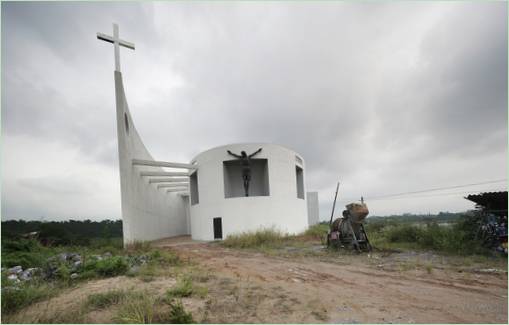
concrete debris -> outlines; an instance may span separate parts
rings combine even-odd
[[[144,265],[148,262],[149,258],[147,255],[142,255],[138,256],[134,256],[129,258],[129,263],[131,266],[140,265]]]
[[[8,269],[8,274],[19,274],[23,271],[22,266],[19,266],[19,265]]]
[[[71,253],[70,260],[75,262],[80,261],[81,261],[81,256],[78,254],[73,253],[72,255]]]
[[[24,281],[28,281],[33,279],[33,277],[41,273],[42,270],[39,268],[28,268],[20,274],[19,278]]]
[[[63,262],[67,261],[68,257],[68,253],[62,253],[58,255],[58,259]]]

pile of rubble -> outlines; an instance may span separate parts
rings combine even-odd
[[[40,268],[28,268],[24,271],[21,266],[16,266],[6,270],[8,280],[15,282],[25,281],[29,281],[30,280],[35,276],[42,274],[42,269]],[[2,272],[4,271],[3,269]]]
[[[8,269],[2,268],[2,273],[7,273],[7,279],[14,283],[18,283],[32,280],[33,278],[50,279],[55,278],[59,276],[60,268],[63,264],[67,265],[70,272],[70,278],[75,279],[79,277],[79,273],[83,270],[84,260],[80,254],[74,253],[68,253],[64,252],[47,259],[46,267],[42,268],[36,267],[28,268],[24,270],[20,265],[9,268]],[[125,257],[127,263],[128,263],[130,272],[137,273],[142,265],[147,264],[150,258],[146,255],[141,255],[139,256],[133,256]],[[109,251],[101,255],[92,255],[87,257],[88,261],[92,260],[99,261],[114,257]]]

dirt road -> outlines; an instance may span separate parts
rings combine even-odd
[[[214,244],[183,242],[179,238],[156,242],[159,247],[170,247],[181,255],[197,262],[222,278],[223,293],[212,288],[211,296],[217,296],[207,302],[208,310],[213,312],[204,319],[209,322],[313,323],[317,322],[340,323],[507,323],[507,273],[492,273],[460,272],[446,268],[389,270],[376,263],[386,263],[383,259],[375,263],[368,264],[358,256],[345,257],[344,261],[336,260],[331,263],[311,257],[286,258],[224,248]],[[228,296],[230,290],[237,291],[234,299],[219,298]]]

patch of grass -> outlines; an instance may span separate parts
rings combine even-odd
[[[378,222],[367,227],[368,236],[373,246],[379,249],[389,250],[394,249],[407,249],[422,250],[426,249],[460,255],[473,255],[475,254],[488,255],[492,254],[472,235],[472,230],[466,226],[471,226],[460,220],[457,224],[447,227],[440,226],[435,222],[419,225],[406,223],[402,224],[389,224],[385,226],[380,226]]]
[[[178,256],[174,253],[170,251],[166,250],[163,251],[159,250],[153,250],[148,255],[150,262],[160,264],[158,265],[167,266],[177,266],[181,264],[182,262]]]
[[[153,323],[155,305],[156,303],[156,298],[152,296],[145,292],[140,293],[130,293],[121,300],[120,307],[116,316],[114,320],[120,323],[125,323],[144,324]]]
[[[82,308],[76,308],[72,307],[62,312],[58,313],[51,312],[47,314],[47,312],[37,317],[33,322],[39,324],[81,324],[86,323],[85,318],[86,309]]]
[[[301,234],[301,236],[311,238],[311,239],[323,241],[325,237],[329,230],[329,226],[328,223],[320,223],[310,227],[305,231]]]
[[[125,250],[129,252],[147,252],[151,250],[151,243],[147,241],[135,241],[125,246]]]
[[[121,290],[114,290],[106,292],[94,294],[90,295],[86,300],[85,305],[87,308],[98,309],[103,309],[112,305],[118,304],[123,298],[127,295],[125,291]]]
[[[433,265],[430,263],[426,263],[425,266],[425,268],[428,274],[431,274],[433,271]]]
[[[273,247],[278,247],[282,245],[289,240],[290,236],[279,231],[274,229],[261,229],[261,230],[250,232],[245,232],[238,234],[230,235],[224,240],[220,244],[223,246],[233,248],[250,248]]]
[[[46,260],[46,256],[40,252],[12,252],[8,253],[2,253],[2,266],[8,268],[13,267],[19,265],[24,269],[31,267],[42,267]]]
[[[198,286],[194,284],[191,278],[187,276],[184,276],[179,278],[176,285],[168,290],[167,289],[166,296],[169,302],[174,298],[189,297],[194,295],[203,298],[205,297],[208,291],[206,287]]]
[[[114,320],[120,323],[148,324],[153,323],[175,323],[179,324],[188,323],[194,323],[194,321],[191,313],[186,312],[180,300],[163,300],[151,295],[147,292],[130,292],[120,299],[120,307]]]
[[[187,274],[192,280],[197,282],[202,283],[208,282],[211,278],[214,278],[214,275],[210,274],[209,271],[206,271],[198,267],[188,267],[187,270]]]
[[[114,238],[93,238],[90,242],[89,248],[95,250],[99,253],[103,254],[104,253],[109,252],[115,255],[119,254],[124,250],[123,243],[123,239],[120,237],[116,237]]]
[[[53,252],[53,250],[42,246],[40,243],[35,240],[20,239],[18,240],[2,239],[2,257],[1,261],[2,267],[7,267],[7,268],[20,265],[25,269],[31,267],[43,267],[47,259]]]
[[[121,275],[126,273],[128,269],[128,265],[126,261],[123,257],[119,256],[112,256],[114,257],[107,258],[100,260],[93,260],[89,262],[85,265],[85,271],[93,271],[99,275],[99,276],[108,277]]]
[[[165,324],[163,323],[178,324],[188,324],[195,323],[191,313],[186,312],[180,300],[178,300],[169,302],[170,308],[169,312],[165,313],[156,314],[154,321],[156,323],[160,323]]]
[[[7,314],[13,313],[36,302],[47,299],[56,294],[57,288],[53,285],[40,282],[35,283],[33,282],[28,282],[17,284],[16,286],[6,287],[6,284],[11,282],[2,276],[1,304],[1,312]]]

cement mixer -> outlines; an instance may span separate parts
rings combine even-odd
[[[351,203],[346,206],[346,210],[343,211],[343,217],[335,219],[332,223],[332,217],[334,213],[334,209],[337,195],[337,190],[339,187],[339,182],[336,191],[336,196],[334,200],[333,211],[331,217],[330,228],[327,237],[327,246],[336,248],[349,247],[359,251],[371,251],[372,247],[371,246],[363,225],[364,220],[370,212],[362,197],[360,203]]]

